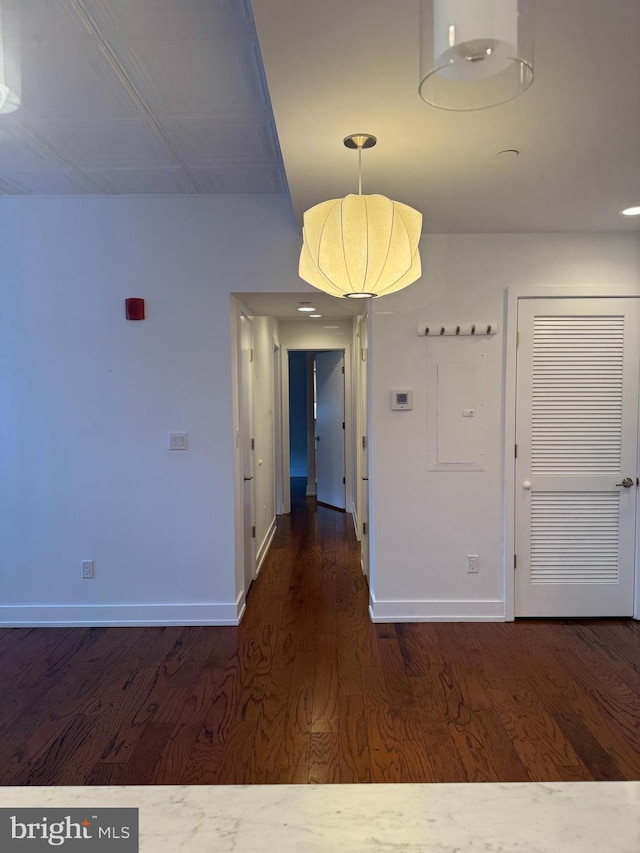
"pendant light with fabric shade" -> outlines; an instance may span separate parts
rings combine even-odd
[[[421,265],[418,245],[421,234],[422,214],[407,205],[389,199],[381,195],[361,195],[361,151],[376,144],[376,138],[368,134],[354,134],[343,140],[346,146],[359,151],[359,193],[323,202],[307,210],[304,215],[303,241],[298,274],[311,285],[331,295],[352,298],[369,298],[392,293],[407,286],[421,276]]]

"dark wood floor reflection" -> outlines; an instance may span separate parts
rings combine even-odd
[[[640,623],[613,621],[371,625],[367,611],[368,597],[350,517],[298,495],[294,514],[282,519],[266,564],[250,592],[247,614],[240,628],[6,629],[0,632],[0,780],[3,785],[359,782],[583,780],[640,779]]]

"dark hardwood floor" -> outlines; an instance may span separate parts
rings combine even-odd
[[[531,621],[502,624],[423,624],[373,625],[368,620],[366,583],[361,574],[351,518],[298,495],[293,515],[279,520],[279,529],[267,561],[250,592],[247,613],[239,628],[4,629],[0,631],[0,784],[7,785],[108,784],[195,784],[613,780],[640,779],[640,624],[629,621]]]

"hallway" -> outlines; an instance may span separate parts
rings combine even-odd
[[[296,491],[292,515],[280,518],[276,539],[249,596],[246,615],[239,628],[147,628],[5,629],[0,632],[0,783],[4,785],[185,784],[630,780],[640,777],[640,623],[611,621],[372,625],[367,614],[368,595],[350,515],[322,507]]]

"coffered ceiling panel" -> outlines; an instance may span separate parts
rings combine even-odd
[[[0,36],[5,62],[0,51],[0,79],[14,91],[17,110],[0,114],[0,193],[213,193],[286,194],[286,183],[249,0],[0,0]]]
[[[99,186],[83,180],[84,176],[80,173],[69,172],[58,169],[49,171],[39,170],[15,170],[11,172],[11,180],[6,182],[9,188],[3,192],[6,194],[50,194],[61,195],[91,193],[100,192]]]
[[[142,119],[85,120],[67,119],[63,121],[32,121],[30,127],[53,146],[60,156],[83,169],[90,168],[106,168],[119,166],[130,169],[136,167],[148,169],[153,167],[174,165],[171,154],[158,135],[154,126],[150,121]]]
[[[101,48],[100,42],[87,35],[76,38],[53,38],[24,40],[21,65],[22,71],[21,113],[27,120],[39,117],[51,117],[94,116],[98,118],[113,117],[135,117],[138,113],[138,105]]]
[[[284,194],[285,188],[280,171],[267,167],[246,166],[234,168],[230,167],[215,169],[194,169],[193,172],[204,192],[211,193],[236,194]]]
[[[236,34],[242,38],[246,37],[247,27],[253,23],[249,0],[84,0],[85,10],[106,35],[111,37],[156,38],[170,37],[181,38],[199,38],[204,36],[225,38]]]
[[[266,90],[257,78],[256,59],[253,46],[240,43],[236,40],[195,38],[186,41],[181,39],[128,41],[126,50],[122,52],[119,44],[115,46],[120,59],[136,89],[156,116],[212,114],[220,113],[235,115],[249,114],[255,110],[268,110]]]
[[[191,191],[191,181],[184,171],[180,169],[138,169],[98,170],[92,170],[92,177],[98,181],[107,193],[112,194],[185,194]]]
[[[5,41],[15,42],[23,39],[36,38],[56,39],[62,37],[70,37],[86,34],[87,30],[77,12],[75,5],[67,0],[4,0],[0,5]]]
[[[56,160],[46,156],[44,151],[31,141],[24,129],[16,123],[0,131],[0,149],[2,161],[0,171],[19,169],[29,169],[52,170],[56,168]]]
[[[181,155],[192,165],[218,164],[221,159],[234,163],[247,158],[272,164],[278,155],[278,142],[272,125],[268,122],[261,124],[255,121],[232,119],[222,119],[184,118],[182,119],[165,119],[162,124],[168,136]]]

